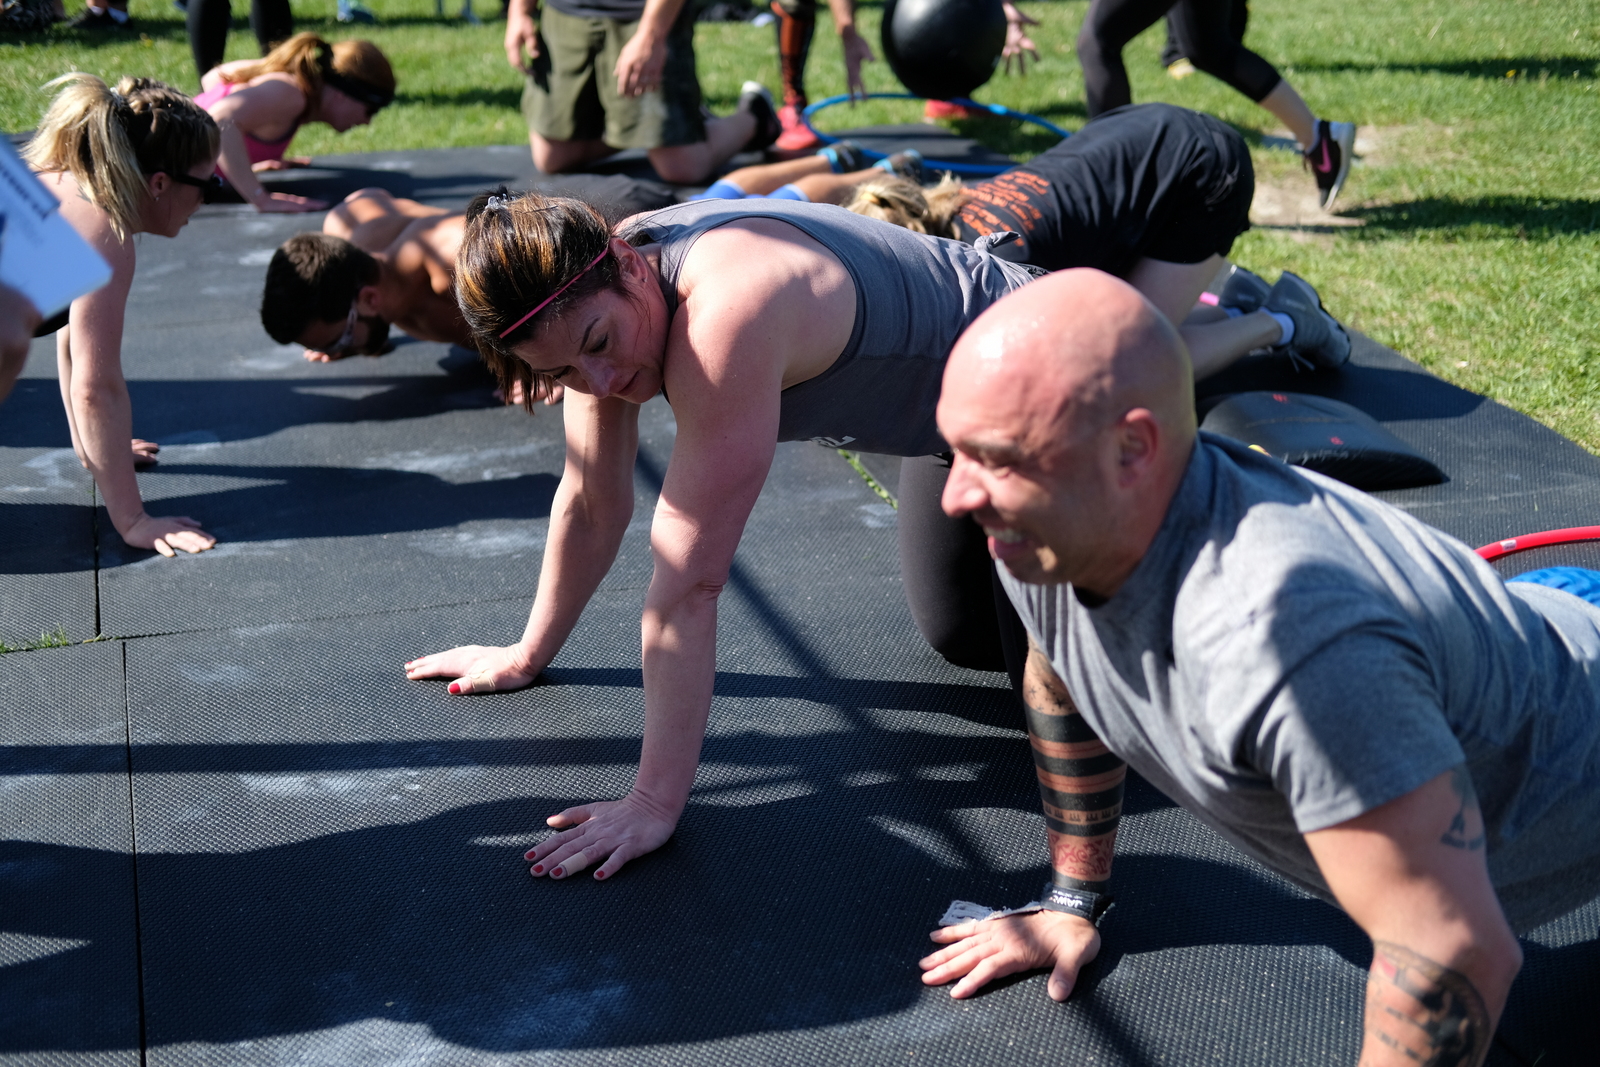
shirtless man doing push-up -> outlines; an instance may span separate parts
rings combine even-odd
[[[288,240],[274,253],[267,275],[261,310],[263,326],[278,344],[302,343],[307,360],[327,362],[358,354],[373,356],[384,354],[390,323],[416,339],[476,348],[453,294],[455,260],[462,238],[465,215],[393,196],[383,189],[369,188],[354,192],[326,215],[322,233],[302,233]],[[561,399],[560,387],[545,398],[548,404]]]

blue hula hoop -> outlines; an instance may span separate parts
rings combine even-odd
[[[808,105],[800,114],[807,127],[824,144],[835,143],[840,139],[816,129],[811,120],[812,116],[823,109],[856,99],[927,99],[908,93],[869,93],[862,97],[853,98],[848,94],[835,95]],[[1065,139],[1071,136],[1070,132],[1038,116],[1012,110],[1001,105],[980,103],[967,98],[956,98],[948,102],[959,105],[982,110],[999,117],[1011,118],[1042,127]],[[994,176],[1009,170],[1013,165],[1000,165],[929,159],[924,162],[932,169],[977,176]],[[863,154],[874,161],[885,158],[885,154],[863,149]]]

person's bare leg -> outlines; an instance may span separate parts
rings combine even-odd
[[[748,195],[764,196],[786,184],[797,183],[808,176],[830,174],[831,170],[828,160],[821,156],[811,155],[787,161],[743,167],[724,175],[723,179],[736,185]]]
[[[1280,324],[1263,311],[1229,319],[1217,310],[1208,315],[1204,309],[1196,307],[1199,296],[1220,270],[1224,260],[1215,255],[1200,263],[1178,264],[1144,257],[1136,263],[1127,280],[1175,324],[1189,349],[1196,381],[1218,372],[1252,350],[1277,343],[1282,334]]]
[[[812,175],[794,183],[813,203],[841,204],[847,200],[854,189],[870,179],[885,177],[885,172],[875,167],[845,174],[824,173]]]
[[[533,161],[537,169],[546,174],[556,174],[576,169],[615,153],[616,149],[601,140],[565,141],[549,140],[531,131],[529,135]]]
[[[1179,326],[1179,332],[1189,350],[1195,379],[1200,380],[1220,371],[1251,351],[1276,344],[1282,336],[1282,326],[1265,312],[1259,311],[1232,318],[1223,317],[1211,322],[1197,323],[1190,319]]]
[[[1294,135],[1302,151],[1309,150],[1315,137],[1316,118],[1302,98],[1287,80],[1280,79],[1277,85],[1259,104],[1282,122]]]
[[[672,184],[691,185],[703,181],[751,140],[756,131],[756,118],[747,111],[739,111],[725,117],[706,121],[706,140],[694,144],[658,147],[649,152],[650,162],[662,180]]]

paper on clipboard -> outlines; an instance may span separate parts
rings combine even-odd
[[[45,320],[63,310],[73,300],[104,285],[111,278],[111,269],[104,259],[84,241],[60,213],[58,200],[33,174],[4,138],[0,138],[0,215],[4,222],[0,248],[0,281],[26,294]]]

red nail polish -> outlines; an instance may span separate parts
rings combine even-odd
[[[564,876],[564,873],[562,869],[558,867],[551,872],[553,877],[560,878]]]
[[[459,683],[453,682],[448,685],[448,692],[453,695],[459,695],[460,691]]]
[[[594,877],[598,880],[603,880],[605,877],[605,873],[602,871],[597,871]]]
[[[537,864],[532,868],[533,874],[541,874],[544,872],[544,868],[542,864]]]

